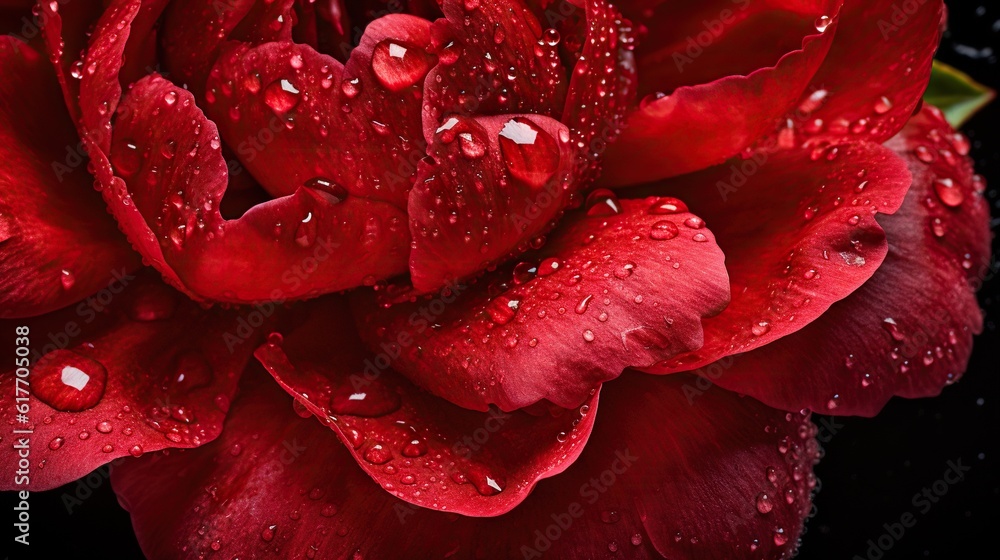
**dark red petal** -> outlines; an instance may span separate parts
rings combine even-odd
[[[421,131],[419,87],[434,59],[424,51],[430,41],[428,22],[411,16],[393,15],[373,22],[345,65],[306,46],[284,43],[268,43],[255,48],[241,46],[229,50],[214,67],[207,82],[206,111],[219,126],[223,137],[260,184],[274,196],[290,195],[304,185],[364,200],[389,203],[397,207],[398,234],[408,238],[405,219],[406,202],[416,164],[424,154]]]
[[[0,75],[11,77],[0,84],[0,159],[4,162],[0,170],[0,295],[0,317],[19,317],[40,315],[71,304],[103,287],[114,272],[130,272],[140,266],[139,259],[118,230],[100,198],[92,189],[92,179],[83,167],[85,161],[73,126],[66,112],[59,87],[44,56],[12,37],[0,37]]]
[[[393,366],[420,386],[463,407],[484,410],[493,403],[503,410],[516,410],[546,399],[565,408],[578,407],[598,384],[618,376],[626,366],[647,365],[702,346],[702,318],[719,312],[727,304],[729,279],[713,234],[678,201],[672,207],[657,199],[619,201],[609,198],[595,201],[587,213],[573,215],[543,249],[527,257],[525,262],[485,276],[475,286],[451,284],[436,299],[381,308],[372,295],[358,293],[355,304],[362,335],[373,348],[398,354]],[[412,336],[412,344],[400,344],[399,335]]]
[[[889,252],[883,264],[867,283],[799,332],[757,350],[728,360],[715,380],[720,386],[748,394],[776,407],[792,410],[808,408],[831,414],[875,415],[892,396],[919,397],[937,395],[943,386],[957,380],[965,370],[972,347],[972,336],[982,330],[982,317],[974,294],[990,271],[989,207],[982,195],[982,178],[973,176],[972,162],[967,158],[968,140],[951,130],[937,109],[925,108],[888,144],[907,160],[915,181],[898,213],[880,219],[889,241]]]
[[[624,125],[624,117],[634,100],[637,83],[635,63],[632,51],[635,41],[631,22],[624,20],[612,5],[603,0],[583,0],[581,9],[585,11],[581,25],[582,48],[577,61],[573,67],[562,121],[570,127],[584,160],[577,172],[580,181],[589,180],[595,176],[609,143],[616,140]],[[560,21],[564,8],[573,4],[568,0],[563,0],[549,8],[546,13],[553,21]]]
[[[846,2],[838,22],[839,30],[828,55],[803,96],[798,109],[780,123],[791,130],[779,132],[779,142],[792,143],[811,137],[832,138],[853,137],[880,143],[897,133],[905,124],[919,102],[929,80],[933,56],[938,46],[945,9],[942,0],[925,0],[901,3],[894,0],[874,0],[858,2]]]
[[[192,94],[153,74],[135,84],[125,99],[116,124],[111,156],[117,173],[124,177],[103,189],[106,201],[137,248],[168,278],[175,274],[182,286],[197,297],[214,301],[245,302],[292,299],[355,287],[370,279],[383,278],[404,271],[407,237],[391,232],[391,220],[400,210],[387,203],[360,197],[344,197],[319,185],[304,185],[290,195],[257,205],[235,220],[223,220],[218,207],[226,187],[227,172],[215,126],[196,108]]]
[[[273,336],[255,355],[290,394],[338,434],[360,466],[388,492],[408,502],[428,508],[474,516],[495,516],[509,511],[522,502],[540,480],[563,472],[579,455],[590,435],[599,397],[595,392],[579,410],[554,409],[535,416],[522,411],[505,413],[495,409],[485,414],[463,409],[416,388],[388,367],[388,356],[369,354],[357,335],[348,309],[340,298],[328,298],[310,306],[308,320],[280,341]]]
[[[463,116],[505,113],[532,113],[558,118],[565,98],[565,74],[556,49],[541,43],[542,25],[521,0],[497,0],[488,2],[457,0],[443,0],[440,4],[445,17],[434,23],[432,35],[439,62],[427,76],[424,94],[424,137],[428,143],[432,143],[435,132],[448,117],[455,114]]]
[[[219,57],[222,45],[229,39],[258,44],[274,41],[291,42],[294,19],[293,0],[281,0],[264,2],[253,0],[226,0],[207,2],[203,0],[173,0],[165,12],[162,44],[167,68],[177,82],[189,84],[190,88],[199,94],[203,91],[208,73]]]
[[[130,511],[142,550],[151,560],[174,559],[180,549],[193,556],[217,552],[227,557],[408,558],[601,558],[609,556],[637,559],[655,558],[752,559],[789,557],[793,553],[807,512],[816,454],[815,428],[799,414],[788,415],[717,388],[688,401],[684,387],[695,379],[680,375],[663,378],[631,375],[607,387],[595,433],[580,459],[562,475],[543,481],[521,506],[502,516],[487,519],[461,516],[415,507],[380,491],[358,468],[329,431],[316,422],[295,417],[287,397],[265,383],[247,381],[220,439],[204,447],[126,462],[112,471],[112,482],[120,501]]]
[[[65,484],[116,458],[174,447],[195,447],[217,438],[240,376],[261,333],[238,331],[240,316],[233,312],[203,310],[146,273],[118,274],[110,283],[74,307],[29,320],[3,321],[3,332],[25,337],[14,342],[30,348],[30,411],[20,410],[14,400],[15,388],[24,389],[17,370],[5,370],[0,376],[0,389],[12,397],[0,404],[0,420],[6,426],[34,430],[28,437],[31,441],[31,490],[45,490]],[[0,464],[12,473],[16,468],[17,454],[9,448],[19,436],[5,438]],[[28,423],[20,423],[17,414],[27,414]],[[3,482],[4,489],[11,489],[12,479]],[[28,326],[27,335],[19,327]]]
[[[641,92],[647,95],[637,110],[630,115],[620,139],[610,147],[605,159],[604,182],[614,185],[626,185],[680,175],[723,162],[774,129],[774,123],[792,108],[829,51],[840,26],[835,17],[840,7],[841,0],[816,0],[778,10],[766,3],[719,1],[711,5],[664,2],[648,25],[649,41],[658,48],[645,55],[641,41],[637,54]],[[819,33],[815,20],[825,15],[835,19]],[[730,25],[719,21],[724,9],[729,12]],[[716,23],[722,29],[718,37],[712,33]],[[674,10],[682,10],[684,17],[673,17]],[[698,44],[699,37],[711,37],[703,41],[707,47]],[[662,45],[661,37],[674,43]],[[771,58],[759,59],[761,51]],[[783,46],[775,53],[774,44]]]
[[[413,241],[410,257],[411,282],[418,291],[433,291],[446,283],[461,280],[526,249],[529,241],[551,229],[567,205],[579,202],[574,174],[575,152],[568,129],[551,118],[535,115],[503,115],[477,118],[449,117],[440,126],[429,149],[431,160],[420,163],[408,206],[410,230]]]
[[[800,330],[824,313],[833,303],[846,297],[873,276],[888,252],[885,233],[875,219],[876,213],[891,214],[899,208],[912,180],[904,161],[890,150],[871,144],[843,144],[820,151],[797,150],[766,154],[669,181],[649,190],[684,197],[691,209],[708,220],[725,255],[731,282],[732,302],[722,314],[704,321],[705,343],[702,348],[663,362],[648,371],[665,372],[698,368],[725,356],[748,351]]]
[[[65,99],[65,103],[75,123],[80,117],[79,99],[80,83],[79,78],[83,76],[84,66],[81,57],[87,46],[91,27],[97,22],[104,8],[101,0],[75,0],[71,2],[38,2],[39,18],[43,24],[42,33],[49,56],[52,62]]]

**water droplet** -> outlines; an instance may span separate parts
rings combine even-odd
[[[773,502],[770,496],[766,493],[762,492],[757,495],[756,500],[756,507],[758,511],[762,514],[767,514],[771,512],[774,506]]]
[[[964,195],[960,186],[956,185],[954,181],[950,178],[938,178],[934,180],[933,185],[935,192],[943,204],[950,207],[958,207],[964,202]]]
[[[884,114],[890,111],[893,106],[891,102],[886,96],[882,96],[875,104],[874,109],[877,114]]]
[[[650,237],[655,240],[667,240],[675,238],[679,233],[679,228],[673,222],[666,220],[662,220],[655,223],[651,228]]]
[[[322,191],[332,196],[330,202],[335,204],[343,202],[349,196],[349,192],[346,188],[327,179],[322,177],[314,177],[304,182],[305,187]]]
[[[560,161],[560,151],[554,138],[527,118],[515,118],[506,122],[499,134],[499,142],[505,166],[512,176],[535,189],[545,186],[558,169]]]
[[[888,332],[895,341],[900,342],[904,341],[906,339],[905,335],[901,332],[897,323],[893,318],[885,318],[882,324],[883,328]]]
[[[317,235],[317,220],[314,219],[312,212],[308,212],[306,216],[301,221],[297,226],[295,233],[295,243],[301,247],[309,247],[315,242]]]
[[[831,25],[833,19],[828,16],[824,15],[815,20],[814,25],[816,30],[821,33],[825,32],[827,28]]]
[[[48,445],[48,449],[55,451],[62,447],[64,442],[64,438],[60,437],[56,437],[51,440]]]
[[[621,214],[621,205],[617,196],[611,191],[607,189],[597,189],[589,194],[586,200],[585,205],[588,216],[609,216]]]
[[[77,412],[91,408],[99,402],[104,393],[107,377],[107,371],[103,365],[94,360],[68,350],[58,349],[40,359],[33,369],[31,380],[34,396],[54,409],[66,412]]]
[[[770,329],[770,323],[767,321],[759,321],[751,324],[751,331],[754,337],[758,337],[763,335],[767,333]]]
[[[392,91],[399,91],[416,84],[427,74],[431,67],[431,61],[423,50],[404,42],[388,39],[377,43],[373,52],[371,62],[373,71],[377,79],[383,86]]]
[[[365,460],[373,464],[380,465],[389,462],[393,457],[392,453],[383,445],[377,442],[367,449],[363,455]]]
[[[587,342],[593,342],[595,339],[595,334],[589,329],[583,331],[583,339]]]
[[[330,395],[330,410],[336,414],[340,414],[367,417],[376,417],[391,413],[399,408],[401,404],[401,400],[398,394],[390,387],[378,381],[373,381],[357,391],[348,385],[341,386]]]
[[[297,106],[300,99],[299,91],[288,79],[281,79],[270,84],[264,89],[263,96],[264,102],[279,116],[283,116]]]
[[[656,200],[648,210],[648,214],[659,215],[665,215],[688,212],[687,205],[678,199],[670,197],[663,197]]]

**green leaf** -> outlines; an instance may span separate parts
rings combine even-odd
[[[923,97],[925,102],[929,103],[941,109],[952,126],[957,129],[995,97],[995,92],[989,88],[978,83],[964,73],[938,60],[934,60],[929,85]]]

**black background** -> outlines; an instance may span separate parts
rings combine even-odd
[[[996,509],[1000,494],[1000,446],[995,432],[1000,420],[998,322],[1000,318],[1000,283],[994,278],[980,292],[980,301],[986,312],[986,330],[977,340],[969,370],[961,382],[945,389],[941,397],[911,401],[894,398],[876,419],[838,418],[825,445],[826,456],[816,469],[823,486],[816,499],[816,515],[808,522],[799,559],[804,560],[867,558],[871,560],[888,559],[979,557],[995,547]],[[77,488],[75,484],[48,492],[32,494],[32,558],[52,558],[75,555],[119,559],[142,558],[125,511],[120,508],[105,476],[93,495],[69,515],[60,496]],[[994,89],[1000,89],[996,49],[1000,32],[1000,6],[953,1],[950,6],[949,28],[937,57]],[[994,103],[962,128],[972,142],[972,154],[979,172],[987,178],[989,200],[996,216],[1000,207],[1000,103]],[[911,503],[913,496],[943,477],[948,461],[959,460],[971,468],[964,480],[956,484],[924,515]],[[883,524],[896,523],[905,512],[914,512],[918,521],[880,557],[870,553],[871,543],[886,532]],[[11,551],[10,529],[5,527],[2,548]],[[9,512],[10,495],[4,495],[3,512]]]

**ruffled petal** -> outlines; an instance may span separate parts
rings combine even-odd
[[[382,308],[371,293],[358,293],[354,301],[362,336],[373,349],[391,351],[394,367],[418,385],[460,406],[484,411],[492,404],[507,412],[547,400],[567,409],[579,406],[598,384],[618,376],[626,366],[647,365],[702,346],[702,318],[718,313],[729,300],[729,282],[721,253],[705,223],[675,199],[618,200],[605,190],[606,196],[595,196],[588,211],[571,216],[541,250],[527,255],[524,261],[481,278],[476,285],[450,284],[434,298]],[[402,346],[397,339],[402,333],[412,337],[413,343]]]
[[[154,278],[153,274],[118,274],[110,283],[75,306],[34,319],[3,322],[3,331],[19,337],[15,343],[29,348],[30,376],[22,369],[5,370],[0,376],[0,388],[11,397],[0,404],[0,422],[11,427],[32,432],[4,438],[4,453],[0,454],[0,464],[11,473],[17,469],[18,453],[10,448],[22,437],[30,439],[30,490],[46,490],[65,484],[114,459],[170,448],[196,447],[217,438],[243,369],[262,333],[249,327],[248,317],[235,312],[203,310]],[[13,477],[3,481],[3,489],[12,489]],[[25,395],[25,400],[14,400],[17,395]]]
[[[593,427],[598,398],[595,392],[577,412],[554,408],[532,415],[525,412],[504,413],[496,409],[484,414],[463,409],[420,390],[390,369],[388,355],[367,353],[357,335],[347,307],[339,298],[328,298],[308,309],[309,318],[280,342],[274,337],[255,354],[280,384],[300,402],[297,406],[313,414],[337,433],[360,466],[388,492],[408,502],[428,508],[474,516],[492,516],[505,513],[523,501],[539,481],[562,472],[580,455]]]
[[[519,0],[499,0],[487,2],[456,0],[443,0],[440,5],[446,17],[435,22],[432,31],[433,43],[439,62],[430,72],[425,83],[423,118],[425,141],[432,143],[437,128],[451,116],[485,115],[503,113],[532,113],[558,118],[565,98],[565,73],[555,48],[540,45],[542,26],[532,12]]]
[[[982,331],[982,317],[974,294],[990,273],[989,207],[983,196],[983,178],[975,176],[967,153],[969,141],[949,128],[938,109],[926,108],[887,144],[905,158],[915,181],[898,213],[880,218],[890,244],[887,258],[869,281],[801,331],[752,352],[725,360],[702,370],[720,386],[753,396],[771,405],[788,410],[808,408],[830,414],[874,416],[894,394],[911,398],[937,395],[944,386],[958,380],[966,368],[971,352],[973,335]]]
[[[3,81],[0,85],[0,156],[4,162],[0,172],[0,297],[0,317],[19,317],[39,315],[67,306],[104,287],[114,274],[131,272],[140,266],[139,259],[115,225],[99,196],[92,188],[92,178],[85,170],[85,158],[47,60],[28,46],[11,37],[1,37],[0,42],[0,75],[18,78]]]
[[[797,109],[783,119],[775,143],[789,145],[811,139],[816,142],[853,138],[881,143],[897,133],[905,124],[919,103],[929,81],[934,54],[938,46],[945,15],[944,1],[936,0],[901,2],[890,0],[846,2],[838,23],[840,30],[828,55],[803,95]]]
[[[292,27],[295,20],[293,8],[296,0],[282,0],[263,2],[252,0],[226,0],[207,2],[200,0],[172,0],[165,12],[162,43],[166,67],[179,83],[185,83],[199,95],[203,92],[208,74],[222,52],[222,47],[228,39],[258,44],[274,41],[290,42],[292,38]]]
[[[106,200],[134,244],[167,278],[176,277],[178,284],[196,298],[237,303],[302,298],[361,285],[369,277],[384,277],[403,271],[408,244],[404,235],[394,235],[379,217],[392,216],[399,211],[389,203],[341,195],[319,184],[302,186],[289,195],[257,205],[235,220],[223,220],[218,208],[226,187],[228,174],[216,128],[195,105],[192,94],[153,74],[132,86],[116,123],[111,159],[118,176],[103,191]],[[366,222],[355,217],[368,214]]]
[[[112,472],[112,482],[122,504],[130,511],[142,550],[152,560],[213,553],[244,557],[396,558],[402,555],[415,558],[590,558],[613,554],[635,559],[670,557],[676,559],[773,559],[790,557],[794,552],[815,481],[810,470],[818,455],[813,426],[803,416],[783,413],[717,388],[688,402],[684,386],[695,381],[688,375],[666,377],[628,376],[604,389],[601,418],[583,456],[562,475],[542,482],[521,506],[502,516],[486,519],[460,516],[412,506],[380,490],[361,471],[329,430],[316,422],[295,417],[287,397],[271,384],[248,380],[219,440],[205,447],[125,462]]]
[[[658,373],[696,369],[725,356],[755,349],[799,330],[818,318],[835,302],[847,297],[873,276],[889,250],[885,233],[874,216],[897,212],[912,181],[905,162],[889,149],[870,144],[842,144],[824,149],[785,151],[770,155],[759,153],[748,159],[676,179],[650,188],[648,192],[679,196],[712,227],[724,252],[731,281],[732,302],[723,313],[704,321],[705,346],[646,369]]]
[[[742,151],[774,128],[775,121],[791,110],[822,63],[841,27],[836,19],[842,0],[821,0],[784,5],[777,9],[772,3],[717,1],[708,3],[659,2],[655,9],[635,10],[649,15],[636,18],[648,27],[646,41],[640,40],[636,55],[640,94],[645,96],[637,109],[629,116],[621,138],[609,147],[602,180],[609,185],[627,185],[680,175],[718,164]]]

